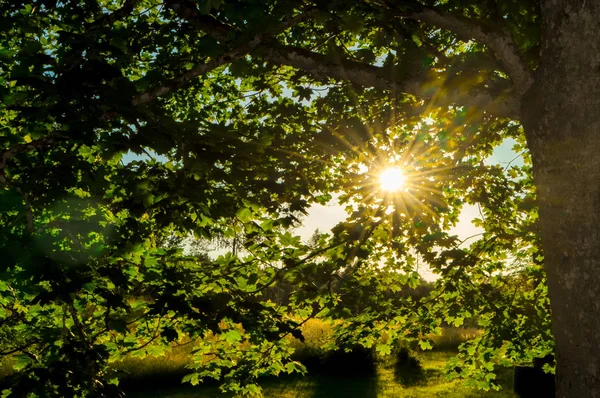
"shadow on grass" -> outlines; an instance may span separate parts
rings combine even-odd
[[[161,374],[153,376],[143,377],[131,377],[121,380],[119,386],[125,393],[127,398],[161,398],[165,397],[174,398],[206,398],[213,397],[234,398],[233,394],[222,393],[216,382],[210,381],[205,382],[198,386],[194,386],[188,383],[182,383],[181,380],[186,373],[180,374],[173,373],[167,374]]]
[[[360,346],[354,346],[351,350],[347,351],[341,348],[327,353],[316,367],[314,365],[311,373],[316,376],[312,378],[313,382],[313,393],[312,398],[339,397],[358,397],[373,398],[377,397],[378,390],[376,372],[377,366],[374,351]],[[309,366],[309,373],[311,369]]]
[[[197,398],[214,397],[233,397],[233,394],[224,394],[220,391],[218,383],[212,379],[208,379],[199,386],[194,386],[189,383],[182,383],[183,377],[192,371],[182,367],[180,368],[172,368],[154,369],[144,373],[134,374],[123,372],[119,372],[119,387],[126,395],[126,397],[139,398],[163,398],[161,397],[184,398],[193,397]]]
[[[141,375],[119,374],[120,378],[119,387],[126,391],[141,391],[150,390],[158,388],[167,388],[182,387],[182,378],[191,371],[184,369],[180,370],[174,370],[167,372],[146,373]]]
[[[312,374],[304,376],[298,375],[291,375],[276,377],[269,377],[261,380],[260,383],[264,390],[264,396],[267,398],[326,398],[330,397],[335,398],[377,398],[379,386],[377,376],[355,377],[336,376],[317,374]]]
[[[357,345],[348,350],[340,348],[336,350],[327,352],[316,349],[299,350],[293,358],[305,364],[309,375],[296,379],[299,387],[308,393],[302,397],[320,398],[331,397],[346,397],[350,398],[359,397],[372,398],[377,397],[378,388],[377,379],[377,361],[373,350]],[[293,377],[286,377],[274,382],[282,384],[285,379],[292,381]]]
[[[377,377],[373,376],[363,377],[355,377],[351,378],[347,377],[322,376],[314,377],[313,391],[311,398],[343,397],[354,398],[376,398],[378,395],[378,382]]]
[[[258,382],[264,389],[266,397],[292,397],[301,396],[305,398],[347,397],[352,398],[376,398],[378,394],[378,387],[375,358],[372,351],[359,346],[349,351],[339,350],[329,352],[324,355],[308,358],[309,375],[305,376],[298,375],[262,377]],[[165,397],[187,398],[192,397],[202,398],[207,397],[232,397],[234,394],[222,394],[216,382],[207,381],[200,386],[196,387],[181,383],[182,378],[189,371],[184,368],[176,369],[168,369],[162,368],[147,372],[142,375],[122,374],[119,386],[129,397],[142,397],[146,398]]]

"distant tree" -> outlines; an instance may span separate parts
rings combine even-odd
[[[318,0],[103,0],[91,1],[19,0],[0,2],[0,321],[16,338],[0,351],[14,358],[17,371],[11,396],[113,396],[118,390],[107,362],[127,352],[151,353],[184,336],[213,338],[210,345],[198,347],[188,380],[195,383],[209,376],[224,381],[235,392],[254,393],[258,375],[298,371],[283,337],[298,333],[300,324],[313,316],[337,316],[346,309],[338,303],[344,292],[367,295],[378,304],[348,319],[341,332],[384,353],[391,347],[378,341],[383,324],[392,338],[425,335],[443,323],[459,324],[472,317],[485,332],[473,345],[466,345],[454,368],[483,388],[494,387],[493,367],[545,356],[556,347],[558,397],[592,397],[600,390],[600,352],[596,340],[600,327],[600,248],[599,63],[600,7],[596,1]],[[337,191],[350,216],[327,238],[308,246],[288,231],[312,203],[325,204]],[[241,237],[243,249],[204,263],[158,244],[167,236],[191,233],[202,239]],[[428,299],[391,302],[383,292],[419,286],[416,255],[441,277]],[[484,234],[468,247],[449,234],[464,204],[479,204]],[[388,165],[404,168],[406,187],[395,193],[380,192],[377,175]],[[296,287],[287,307],[259,300],[264,290],[282,281]],[[340,274],[346,270],[338,295],[307,283],[306,273]],[[489,155],[508,137],[523,163],[489,164]],[[144,302],[133,298],[140,285],[153,296]],[[508,286],[508,273],[520,273],[521,285]],[[121,159],[131,153],[147,156],[125,164]]]

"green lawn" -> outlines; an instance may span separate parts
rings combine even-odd
[[[461,380],[448,381],[444,377],[442,372],[445,362],[454,354],[451,352],[425,352],[419,354],[423,369],[423,379],[403,384],[395,377],[393,365],[379,365],[376,377],[354,378],[345,378],[321,376],[289,377],[274,378],[265,380],[261,383],[265,397],[282,398],[318,398],[335,397],[388,398],[397,397],[418,398],[441,397],[466,398],[487,397],[505,398],[517,396],[512,393],[512,373],[510,369],[504,370],[499,376],[503,390],[498,392],[492,391],[486,392],[466,387]],[[202,387],[183,386],[167,388],[154,388],[150,391],[126,394],[128,397],[145,398],[163,397],[182,398],[205,398],[219,396],[228,396],[223,394],[215,387]]]

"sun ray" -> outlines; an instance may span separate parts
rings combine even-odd
[[[412,194],[408,192],[407,193],[408,197],[412,200],[411,201],[415,203],[417,207],[419,207],[422,209],[431,216],[435,218],[437,216],[435,212],[421,200],[420,200]]]
[[[429,187],[425,185],[416,185],[412,184],[406,187],[409,188],[414,188],[414,190],[421,191],[430,192],[436,194],[442,194],[443,192],[442,190],[437,188]]]

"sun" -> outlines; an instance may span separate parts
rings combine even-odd
[[[379,177],[380,190],[388,192],[396,192],[401,190],[405,188],[406,177],[402,169],[395,167],[385,168],[380,174]]]

